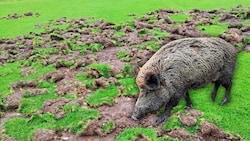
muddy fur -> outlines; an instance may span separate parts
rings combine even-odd
[[[221,104],[227,103],[230,99],[230,91],[232,83],[232,79],[236,63],[237,51],[234,46],[219,38],[186,38],[173,41],[167,44],[157,51],[140,70],[136,79],[137,84],[140,90],[140,94],[135,106],[132,118],[135,120],[139,119],[149,113],[157,110],[164,105],[166,105],[165,112],[158,118],[157,123],[160,123],[164,121],[169,117],[171,109],[178,104],[179,100],[183,97],[185,97],[188,109],[192,107],[192,103],[188,93],[189,88],[200,88],[211,82],[215,84],[212,94],[212,100],[215,100],[218,87],[221,85],[226,89],[225,97]]]

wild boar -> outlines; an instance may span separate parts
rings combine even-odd
[[[222,85],[226,90],[224,99],[221,103],[222,105],[230,101],[230,92],[232,84],[232,79],[236,64],[237,54],[237,50],[234,46],[219,38],[202,38],[186,38],[173,41],[163,46],[144,64],[137,75],[136,82],[140,90],[140,93],[135,105],[133,113],[131,117],[132,119],[137,120],[143,117],[147,114],[156,111],[165,104],[165,111],[156,121],[157,124],[167,120],[173,107],[177,105],[181,98],[185,96],[186,103],[186,107],[192,108],[192,103],[189,95],[188,90],[202,87],[211,82],[214,83],[214,88],[211,95],[213,102],[215,100],[219,86]]]

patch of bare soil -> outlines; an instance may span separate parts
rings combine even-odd
[[[195,117],[181,113],[179,114],[178,115],[182,124],[186,126],[195,126],[197,121],[197,119]]]
[[[68,104],[72,105],[75,104],[79,104],[75,101],[74,101],[64,98],[61,98],[53,100],[48,100],[43,103],[42,108],[42,113],[46,113],[48,112],[54,114],[54,115],[56,119],[60,119],[64,117],[65,116],[65,112],[63,108],[64,105]]]
[[[135,99],[134,98],[126,97],[119,97],[115,99],[116,102],[114,106],[107,106],[105,105],[98,108],[100,112],[101,116],[102,117],[90,123],[83,133],[81,133],[81,136],[98,136],[100,140],[114,140],[117,135],[122,131],[127,128],[132,127],[136,127],[140,126],[143,127],[148,127],[154,125],[155,125],[155,121],[157,117],[157,116],[153,114],[148,116],[137,122],[131,119],[132,111],[133,113],[133,108],[135,103]],[[110,122],[110,121],[115,123],[115,126],[110,129],[109,133],[104,133],[103,129],[102,128],[105,123]],[[161,128],[157,127],[155,127],[159,129]]]
[[[58,132],[51,130],[37,130],[34,134],[33,140],[36,141],[103,141],[105,140],[101,140],[98,136],[93,137],[95,136],[89,137],[91,136],[80,137],[71,133],[65,132],[61,131],[63,132]]]
[[[6,16],[0,17],[0,20],[10,20],[22,18],[27,17],[35,16],[36,17],[40,16],[40,14],[38,13],[34,13],[33,15],[33,12],[25,12],[25,13],[21,15],[17,13],[13,13],[9,14]]]
[[[12,94],[7,97],[3,100],[6,105],[6,109],[9,110],[17,109],[19,105],[21,100],[24,96],[26,94],[28,94],[32,96],[46,94],[47,92],[47,90],[45,89],[36,88],[37,84],[37,82],[32,80],[29,80],[25,82],[21,81],[19,81],[15,83],[12,83],[11,86],[12,90]]]
[[[117,55],[117,52],[120,51],[128,50],[128,47],[109,47],[109,48],[102,50],[104,51],[98,52],[96,53],[97,61],[100,63],[110,64],[110,65],[115,67],[116,68],[120,70],[122,70],[124,66],[126,63],[127,62],[123,62],[120,60],[119,59]]]
[[[170,137],[175,138],[186,140],[190,139],[190,136],[188,132],[184,129],[172,129],[171,131],[167,133]]]

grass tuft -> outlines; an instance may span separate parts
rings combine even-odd
[[[110,84],[107,88],[107,89],[100,88],[96,91],[86,98],[87,103],[91,106],[98,106],[104,104],[113,105],[114,103],[114,97],[118,95],[118,90],[117,86],[111,85]]]
[[[41,129],[63,130],[68,130],[74,134],[78,134],[82,132],[86,127],[90,121],[95,119],[99,117],[100,116],[98,111],[90,109],[82,108],[76,105],[65,105],[64,107],[66,114],[66,116],[60,119],[55,119],[53,114],[49,113],[46,113],[41,115],[35,114],[30,118],[29,119],[21,117],[17,117],[10,119],[4,123],[4,126],[3,124],[5,134],[6,134],[18,140],[31,140],[35,131]]]
[[[157,134],[153,128],[149,128],[133,127],[135,128],[130,128],[126,129],[119,134],[116,138],[117,141],[129,141],[137,139],[140,136],[142,136],[148,140],[154,141],[158,140],[157,138]]]

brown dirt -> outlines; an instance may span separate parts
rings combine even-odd
[[[30,80],[23,82],[24,81],[19,81],[15,83],[12,83],[11,86],[12,90],[12,94],[8,96],[3,100],[6,105],[6,109],[9,110],[17,109],[19,107],[21,99],[24,97],[25,93],[27,93],[32,96],[46,94],[47,92],[47,90],[46,89],[42,89],[36,88],[37,84],[37,82],[32,80]]]
[[[98,52],[96,53],[97,59],[98,62],[101,63],[109,64],[113,66],[118,69],[122,70],[124,66],[127,63],[125,62],[120,61],[117,55],[117,52],[120,51],[124,50],[128,50],[128,47],[109,47],[109,48],[102,50],[104,51]]]
[[[172,129],[169,133],[168,131],[168,135],[173,138],[183,139],[184,140],[188,140],[190,137],[189,133],[184,129]]]
[[[157,116],[154,114],[147,116],[141,120],[139,121],[135,121],[131,119],[132,111],[133,113],[133,108],[135,103],[135,99],[134,98],[126,97],[119,97],[115,99],[115,105],[111,106],[107,106],[105,105],[98,108],[100,112],[101,116],[102,117],[90,123],[84,132],[81,133],[81,136],[98,136],[100,140],[114,140],[117,135],[122,131],[127,128],[132,127],[136,127],[140,126],[143,127],[147,127],[156,125],[155,122]],[[109,121],[113,121],[115,123],[115,127],[112,128],[114,129],[111,129],[110,133],[106,134],[102,131],[102,126]],[[155,129],[160,132],[162,132],[160,127],[162,127],[162,125],[160,126],[156,126]]]
[[[195,126],[197,121],[196,118],[182,113],[178,114],[178,115],[180,119],[180,121],[183,125],[188,126]]]
[[[58,99],[52,100],[48,100],[43,103],[42,108],[42,112],[40,113],[46,113],[48,112],[54,114],[54,115],[56,119],[60,119],[64,117],[65,116],[65,112],[64,111],[63,106],[67,104],[73,105],[74,104],[79,104],[75,102],[65,98],[60,98]]]

